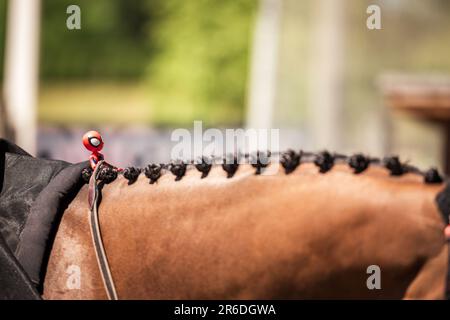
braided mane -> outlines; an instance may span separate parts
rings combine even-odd
[[[323,174],[331,170],[336,163],[346,164],[352,169],[354,174],[359,174],[365,171],[371,165],[376,165],[381,166],[389,170],[391,176],[400,176],[407,173],[414,173],[422,176],[426,184],[443,183],[443,178],[435,167],[423,172],[417,168],[406,163],[402,163],[397,156],[386,157],[382,159],[369,157],[360,153],[349,156],[338,154],[333,154],[327,151],[315,153],[300,151],[289,150],[281,153],[279,162],[282,166],[286,174],[290,174],[299,166],[304,163],[313,163],[319,168],[319,172]],[[145,174],[151,184],[155,183],[161,176],[164,170],[170,171],[175,177],[175,181],[181,180],[184,176],[188,166],[194,166],[201,174],[201,179],[207,177],[214,163],[217,158],[211,157],[202,157],[200,161],[193,162],[175,161],[165,164],[150,164],[143,168],[128,167],[120,172],[115,167],[108,165],[103,166],[99,173],[99,178],[106,183],[113,182],[120,173],[127,179],[129,185],[133,184],[141,173]],[[253,154],[228,155],[221,163],[222,168],[227,174],[227,178],[232,178],[236,172],[239,166],[239,159],[249,159],[251,164],[255,169],[255,174],[259,175],[270,162],[271,152],[257,152]],[[92,169],[88,168],[83,170],[82,175],[83,179],[87,182],[92,174]]]

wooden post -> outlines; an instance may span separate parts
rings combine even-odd
[[[448,176],[450,173],[450,77],[440,76],[419,76],[405,75],[389,76],[383,76],[382,83],[382,88],[387,105],[394,110],[407,113],[425,121],[435,123],[443,129],[443,168]]]
[[[315,26],[313,30],[311,48],[310,54],[312,58],[309,70],[309,76],[310,82],[308,96],[308,107],[310,114],[310,130],[314,145],[314,149],[326,148],[336,151],[341,148],[342,116],[342,96],[344,49],[344,37],[345,5],[342,1],[328,0],[320,0],[316,2]]]
[[[271,129],[272,125],[272,118],[275,100],[276,88],[277,67],[279,39],[279,30],[282,11],[282,0],[260,0],[260,6],[255,29],[251,57],[250,86],[246,125],[249,128]]]
[[[10,0],[8,4],[5,55],[4,84],[4,100],[9,122],[14,132],[15,142],[31,154],[35,154],[36,150],[36,113],[38,82],[39,44],[40,8],[40,0]],[[65,27],[63,23],[61,27]]]

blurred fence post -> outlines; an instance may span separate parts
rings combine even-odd
[[[343,83],[344,39],[345,5],[345,1],[327,0],[318,0],[316,3],[316,14],[314,18],[315,27],[312,34],[312,43],[310,53],[311,59],[309,77],[310,80],[308,98],[308,108],[311,114],[310,119],[310,130],[315,149],[324,148],[333,150],[337,150],[341,148],[341,135],[344,128],[342,115]],[[366,25],[361,25],[362,29]]]
[[[282,0],[260,0],[259,8],[253,42],[251,56],[251,63],[249,93],[246,124],[248,128],[255,128],[268,129],[272,127],[273,113],[276,91],[277,67],[280,23],[282,12]]]
[[[35,155],[36,149],[36,125],[37,121],[36,116],[36,111],[38,87],[39,44],[40,24],[40,0],[10,0],[8,4],[5,55],[4,92],[4,100],[5,106],[11,127],[13,131],[16,143],[30,153]],[[62,23],[61,27],[66,26]]]

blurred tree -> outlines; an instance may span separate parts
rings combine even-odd
[[[210,1],[206,0],[190,1],[167,0],[158,2],[159,22],[153,36],[148,39],[158,49],[149,66],[148,73],[153,93],[154,113],[160,123],[170,125],[191,123],[196,119],[202,120],[208,125],[240,124],[243,120],[248,69],[249,51],[253,22],[257,4],[257,0]]]
[[[94,1],[86,0],[43,0],[42,36],[41,49],[44,54],[41,55],[41,75],[44,80],[49,80],[62,78],[73,79],[106,78],[110,79],[137,78],[143,75],[153,46],[147,40],[149,36],[147,25],[153,21],[153,12],[148,9],[147,1],[137,0],[98,0]],[[81,30],[69,30],[65,27],[67,17],[66,8],[72,4],[78,5],[81,9]]]
[[[72,80],[92,80],[97,83],[104,80],[138,80],[144,78],[149,80],[147,90],[151,90],[152,120],[155,124],[170,125],[188,125],[195,119],[200,119],[209,124],[242,123],[248,69],[247,65],[253,19],[257,0],[214,1],[203,0],[193,1],[159,0],[43,0],[42,38],[41,47],[41,78],[47,83],[61,83],[59,79]],[[81,30],[69,30],[65,27],[67,18],[66,9],[71,3],[81,7]]]

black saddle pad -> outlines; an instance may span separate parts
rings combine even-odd
[[[49,253],[62,214],[84,183],[81,177],[81,171],[88,166],[88,162],[72,164],[63,161],[39,159],[33,157],[17,146],[0,138],[0,299],[39,299]]]

